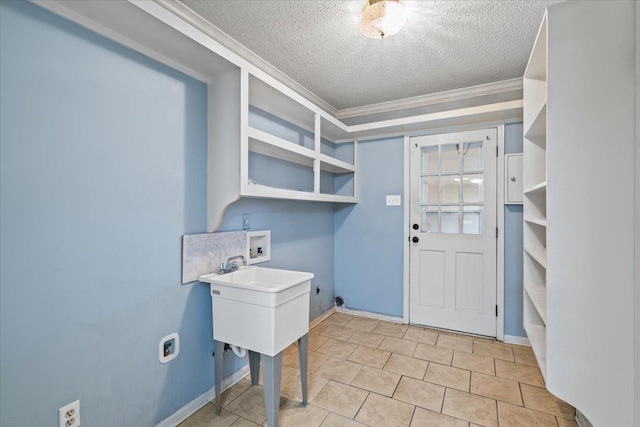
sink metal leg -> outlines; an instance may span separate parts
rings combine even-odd
[[[267,420],[267,427],[277,427],[278,425],[280,397],[282,362],[282,352],[281,352],[274,356],[270,356],[262,354],[264,391]]]
[[[298,339],[298,346],[299,360],[301,380],[302,396],[302,406],[305,407],[307,406],[307,385],[308,373],[307,375],[308,367],[308,334],[302,335],[302,337]]]
[[[214,363],[215,385],[215,391],[216,395],[215,400],[215,411],[216,415],[220,415],[221,411],[221,400],[223,373],[224,351],[225,343],[220,341],[214,340]]]
[[[249,350],[248,352],[249,356],[249,362],[251,382],[252,385],[256,385],[259,383],[260,361],[260,357],[261,359],[260,353]]]

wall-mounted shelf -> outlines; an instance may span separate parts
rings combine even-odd
[[[529,187],[524,190],[524,194],[528,195],[533,194],[546,192],[546,188],[547,184],[546,181],[544,182],[538,183]]]
[[[525,283],[524,288],[535,308],[542,321],[546,324],[546,286],[537,284]]]
[[[530,342],[537,362],[544,379],[546,380],[546,356],[547,352],[546,337],[546,329],[544,325],[524,324],[524,328]]]
[[[542,227],[546,227],[547,226],[547,222],[546,219],[532,218],[526,218],[523,220],[528,223],[537,225]]]
[[[525,246],[525,252],[535,260],[543,267],[546,268],[547,264],[546,248],[537,246]]]

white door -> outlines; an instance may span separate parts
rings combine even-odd
[[[481,130],[410,138],[410,167],[410,323],[496,337],[496,253],[497,249],[496,208],[496,156],[497,129]]]

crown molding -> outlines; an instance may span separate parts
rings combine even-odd
[[[337,109],[297,82],[285,74],[277,68],[253,52],[223,31],[206,20],[181,2],[170,0],[154,0],[160,5],[183,20],[212,38],[228,49],[301,95],[331,115],[336,116],[338,111]]]
[[[338,110],[336,116],[339,119],[357,117],[406,109],[417,108],[440,103],[456,101],[514,91],[523,90],[523,85],[522,78],[516,78],[514,79],[501,81],[436,93],[407,98],[391,101]]]

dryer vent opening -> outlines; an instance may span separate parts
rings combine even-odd
[[[339,307],[343,306],[344,302],[344,300],[341,296],[337,296],[336,298],[335,296],[335,302],[338,307]]]

